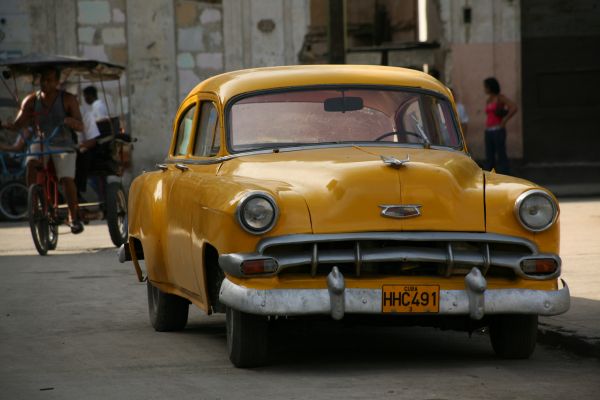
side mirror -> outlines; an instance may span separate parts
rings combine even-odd
[[[327,112],[338,112],[355,111],[363,109],[363,99],[360,97],[336,97],[332,98],[325,99],[324,104],[324,110]]]

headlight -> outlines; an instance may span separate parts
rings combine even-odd
[[[546,230],[555,222],[558,215],[558,207],[552,196],[541,190],[530,190],[520,195],[517,199],[515,205],[515,213],[518,220],[526,229],[534,232],[538,232]]]
[[[268,194],[264,192],[251,192],[244,197],[239,203],[237,210],[237,219],[243,229],[252,234],[262,234],[267,232],[272,229],[275,224],[278,217],[278,209],[274,199]]]

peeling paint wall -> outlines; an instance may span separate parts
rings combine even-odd
[[[244,68],[267,66],[299,64],[299,55],[305,35],[308,31],[310,16],[309,0],[223,0],[223,9],[224,21],[223,25],[225,70],[234,70]]]
[[[154,169],[156,163],[164,159],[167,154],[171,135],[173,119],[178,106],[175,40],[174,7],[172,2],[137,0],[127,0],[127,37],[129,45],[128,57],[131,122],[133,134],[138,139],[134,151],[134,176],[144,169]]]
[[[204,79],[223,72],[224,66],[223,54],[222,15],[222,7],[220,2],[208,2],[189,0],[176,0],[175,5],[177,44],[177,63],[179,83],[178,90],[178,99],[183,99],[191,89]]]
[[[202,80],[227,70],[270,65],[297,64],[299,54],[310,20],[309,0],[73,0],[0,0],[0,32],[7,32],[3,37],[0,33],[0,56],[17,56],[33,52],[74,55],[102,60],[126,66],[128,70],[121,80],[122,98],[121,103],[117,82],[106,83],[107,102],[112,115],[127,114],[128,130],[138,139],[133,154],[133,171],[136,175],[143,170],[153,169],[155,164],[166,156],[174,117],[180,101]],[[0,110],[0,119],[5,115],[14,116],[14,110]],[[78,85],[70,85],[70,91],[79,91]],[[31,84],[22,86],[31,91]],[[96,84],[101,94],[101,84]]]
[[[508,1],[484,0],[473,1],[461,0],[453,1],[440,1],[440,14],[443,26],[443,47],[445,51],[445,75],[447,83],[455,89],[458,97],[467,110],[470,120],[466,139],[471,152],[476,159],[484,159],[485,104],[486,96],[483,91],[483,79],[493,76],[499,80],[503,94],[516,102],[521,110],[521,91],[520,0]],[[507,125],[507,146],[509,158],[521,159],[523,155],[522,118],[520,109]],[[464,8],[471,8],[471,23],[464,22]]]
[[[76,33],[77,43],[77,54],[82,57],[102,60],[124,66],[128,65],[128,50],[126,34],[126,0],[76,0],[76,17],[77,29]],[[118,82],[109,82],[103,83],[105,91],[102,91],[102,84],[95,84],[100,94],[105,93],[110,115],[128,114],[127,77],[127,72],[121,77],[121,96],[119,96]]]

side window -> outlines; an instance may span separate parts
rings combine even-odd
[[[189,142],[194,132],[193,131],[194,125],[193,127],[194,118],[197,106],[194,105],[185,112],[179,123],[177,130],[176,144],[174,149],[173,156],[181,156],[186,154]]]
[[[201,110],[199,120],[199,128],[195,143],[193,155],[201,157],[214,156],[219,152],[220,146],[220,127],[217,109],[213,103],[209,101],[205,101],[201,103]]]

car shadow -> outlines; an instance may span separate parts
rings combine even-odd
[[[429,327],[376,326],[321,319],[279,319],[270,323],[269,332],[269,362],[265,369],[275,369],[281,372],[290,372],[315,369],[320,370],[331,368],[342,370],[380,369],[414,368],[419,367],[425,368],[442,363],[447,366],[464,366],[465,363],[486,365],[495,358],[487,334],[476,331],[469,337],[467,332],[444,331]],[[204,344],[208,338],[211,344],[222,348],[223,356],[226,357],[226,339],[225,322],[222,314],[209,317],[193,318],[181,334],[195,336],[200,335]]]

